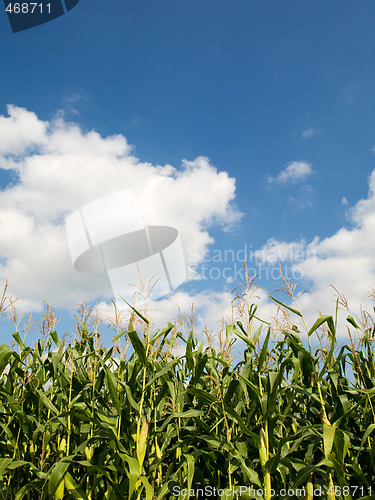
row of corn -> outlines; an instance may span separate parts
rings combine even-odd
[[[219,497],[226,499],[255,498],[266,500],[273,498],[368,498],[375,493],[375,365],[372,344],[373,330],[361,328],[350,315],[347,320],[349,330],[357,333],[358,342],[337,347],[338,325],[332,316],[320,316],[302,339],[297,328],[281,328],[275,338],[268,324],[259,322],[252,305],[247,312],[247,319],[226,326],[226,345],[237,346],[237,359],[198,341],[194,330],[186,338],[170,324],[160,331],[152,332],[147,318],[133,310],[147,326],[142,334],[130,325],[127,331],[119,332],[111,347],[98,347],[97,338],[84,321],[79,324],[79,336],[68,342],[53,330],[33,347],[25,346],[18,333],[13,334],[17,344],[14,349],[4,344],[0,346],[0,498],[8,500],[35,499],[176,499]],[[324,330],[327,341],[326,347],[313,352],[310,339]],[[126,339],[131,346],[128,356],[118,354],[117,343]],[[183,354],[170,347],[177,337],[183,348]],[[301,316],[299,310],[289,308],[292,313]]]

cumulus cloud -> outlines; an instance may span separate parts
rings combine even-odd
[[[212,344],[215,348],[220,348],[220,338],[225,341],[226,335],[225,328],[226,324],[234,324],[240,318],[245,325],[246,320],[237,306],[238,302],[233,300],[233,294],[223,291],[206,290],[192,294],[184,291],[176,291],[173,295],[160,300],[148,303],[147,311],[142,308],[141,300],[137,307],[142,313],[147,314],[151,321],[151,330],[155,331],[165,326],[168,322],[172,322],[186,339],[193,328],[199,340],[207,345],[208,340],[207,333],[211,340]],[[257,289],[250,298],[252,303],[256,304],[261,312],[262,317],[269,318],[275,313],[275,307],[270,301],[266,292],[262,289]],[[97,306],[104,323],[116,323],[113,305],[102,302]],[[129,320],[129,310],[121,307],[117,311],[117,318],[121,317],[120,331],[127,328]],[[243,354],[240,346],[244,344],[237,338],[234,355]],[[182,349],[181,354],[185,353],[185,344],[180,345]],[[244,315],[247,316],[247,307],[244,307]],[[256,329],[262,324],[256,321]]]
[[[78,273],[73,269],[68,250],[64,222],[66,215],[89,202],[122,189],[132,188],[136,193],[144,221],[149,225],[171,225],[179,230],[184,249],[192,245],[203,255],[207,245],[213,241],[208,229],[215,223],[226,229],[240,220],[241,214],[233,203],[235,196],[235,180],[225,172],[219,172],[205,156],[191,161],[184,160],[179,168],[169,165],[161,166],[142,162],[132,154],[132,148],[121,134],[105,137],[94,131],[84,131],[78,124],[65,121],[61,116],[52,121],[42,121],[31,111],[14,106],[8,106],[8,116],[0,116],[0,168],[13,170],[18,181],[0,191],[0,275],[7,278],[13,295],[19,296],[25,309],[39,309],[44,299],[59,307],[68,307],[84,298],[91,301],[99,296],[111,298],[111,291],[105,277]]]
[[[372,311],[373,302],[368,295],[370,290],[375,287],[375,169],[369,178],[369,192],[367,198],[359,201],[349,212],[351,224],[351,228],[340,228],[334,235],[321,239],[317,237],[308,243],[304,240],[294,242],[278,241],[272,238],[257,254],[258,258],[270,265],[276,265],[287,260],[291,262],[290,273],[291,281],[300,283],[302,288],[307,286],[312,293],[303,295],[300,300],[301,307],[308,317],[311,325],[319,311],[323,314],[331,314],[335,311],[333,302],[337,295],[331,284],[344,296],[348,299],[349,306],[354,315],[361,315],[361,305],[368,311]],[[342,309],[341,326],[344,322],[348,312]],[[343,325],[338,334],[344,336],[348,333]]]
[[[29,311],[40,310],[45,299],[57,307],[70,308],[85,297],[87,301],[112,298],[112,292],[105,276],[78,273],[73,268],[68,250],[65,229],[65,216],[87,203],[119,190],[131,187],[136,193],[144,221],[149,225],[169,225],[178,228],[187,255],[204,256],[213,240],[209,230],[214,223],[226,230],[241,219],[241,214],[235,206],[235,180],[225,172],[220,172],[203,156],[190,161],[184,160],[179,167],[154,165],[139,161],[123,135],[104,137],[94,131],[84,131],[78,124],[66,122],[62,116],[52,121],[44,121],[28,110],[9,105],[8,116],[0,116],[0,168],[12,171],[17,181],[0,191],[0,277],[9,281],[11,295],[20,297],[21,308]],[[317,237],[310,242],[303,240],[295,242],[271,240],[254,254],[258,264],[277,267],[279,262],[289,263],[291,280],[309,288],[314,293],[301,296],[300,305],[311,325],[319,311],[331,314],[334,310],[332,284],[348,298],[354,312],[359,313],[359,303],[370,305],[366,298],[367,291],[375,284],[375,170],[369,180],[369,194],[349,211],[352,227],[339,229],[333,236],[322,239]],[[209,291],[192,294],[179,290],[174,294],[150,305],[150,315],[159,327],[178,314],[177,304],[183,313],[189,314],[193,302],[201,325],[218,332],[220,318],[231,319],[231,296],[228,292]],[[305,181],[313,172],[311,165],[304,162],[293,162],[268,182],[285,184]],[[275,311],[265,292],[260,292],[261,318],[272,317]],[[104,312],[109,305],[101,303]],[[339,333],[346,335],[344,327]]]
[[[46,129],[46,124],[38,119],[34,113],[24,111],[24,109],[13,106],[8,106],[9,117],[0,116],[0,154],[6,158],[7,156],[16,157],[27,152],[31,149],[42,145],[45,139]],[[4,162],[1,167],[4,168]]]
[[[268,176],[268,183],[270,184],[274,183],[283,184],[293,184],[304,181],[314,172],[310,164],[306,162],[295,161],[289,163],[286,168],[279,173],[276,177]]]
[[[255,251],[253,255],[256,260],[262,264],[278,265],[279,262],[300,262],[306,259],[306,241],[303,239],[299,241],[290,243],[285,241],[279,241],[274,238],[270,238],[264,246],[260,249]]]

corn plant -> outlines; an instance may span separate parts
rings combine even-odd
[[[205,498],[207,486],[223,499],[254,498],[268,500],[279,495],[282,488],[289,492],[287,498],[313,498],[319,490],[324,498],[350,499],[371,496],[375,477],[375,391],[374,326],[363,329],[349,314],[346,322],[350,333],[357,335],[361,342],[338,347],[337,301],[335,315],[321,315],[303,336],[295,325],[280,328],[275,338],[270,324],[260,320],[255,304],[246,303],[245,317],[225,326],[227,346],[242,346],[241,356],[236,362],[221,350],[204,344],[193,329],[186,337],[169,322],[162,330],[152,331],[147,313],[142,313],[130,306],[132,317],[126,330],[117,332],[110,347],[98,346],[98,330],[90,327],[90,313],[77,317],[77,336],[69,341],[50,328],[33,347],[27,346],[18,331],[14,333],[16,349],[4,344],[0,346],[0,499],[28,499],[172,499]],[[311,339],[324,330],[328,344],[313,352]],[[279,306],[304,323],[302,312],[275,299]],[[124,340],[131,344],[131,354],[122,354],[116,345]],[[174,354],[173,345],[178,340],[184,347],[184,355]],[[135,328],[142,322],[145,328]]]

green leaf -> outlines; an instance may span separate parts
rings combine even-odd
[[[186,363],[188,370],[192,370],[194,363],[193,351],[194,347],[194,340],[195,340],[193,331],[191,331],[188,338],[186,346]]]
[[[290,486],[294,488],[295,488],[301,485],[301,484],[305,484],[312,472],[316,471],[317,467],[315,466],[307,466],[299,470],[294,480],[294,483]]]
[[[13,460],[12,463],[7,466],[7,467],[9,470],[13,470],[20,467],[26,466],[29,468],[36,468],[32,463],[27,461],[21,460]]]
[[[133,330],[134,331],[129,331],[128,334],[132,344],[134,350],[137,354],[140,359],[143,366],[146,366],[147,364],[146,354],[145,349],[143,344],[139,338],[137,332]]]
[[[277,303],[283,307],[285,307],[287,309],[300,317],[302,317],[302,315],[298,310],[291,308],[293,307],[287,306],[287,305],[283,303],[271,296],[270,298]]]
[[[17,492],[13,500],[21,500],[25,497],[26,493],[40,490],[43,487],[44,481],[39,479],[28,483],[19,490]]]
[[[354,319],[350,314],[346,319],[349,323],[357,329],[361,328],[357,325],[357,324]]]
[[[241,332],[233,325],[226,325],[226,334],[227,338],[229,337],[232,332],[243,341],[251,348],[254,349],[254,345],[248,337]]]
[[[241,375],[240,376],[239,375],[241,381],[242,380],[253,392],[258,398],[261,398],[261,393],[259,387],[249,380]]]
[[[195,469],[195,460],[193,456],[189,454],[184,454],[183,456],[186,458],[187,462],[188,482],[188,490],[191,490],[193,482],[194,475]]]
[[[325,458],[328,459],[331,453],[335,435],[335,426],[330,425],[323,423],[323,434],[324,450]]]
[[[157,339],[164,335],[167,335],[174,327],[174,325],[172,323],[168,322],[168,324],[162,329],[159,332],[155,333],[153,337],[151,338],[150,343],[153,346]]]
[[[128,400],[131,406],[138,412],[139,412],[139,406],[134,399],[130,389],[128,385],[125,383],[124,385],[127,397]]]
[[[168,493],[170,493],[170,490],[169,485],[166,481],[161,487],[156,498],[156,500],[161,500],[167,498]]]
[[[56,345],[60,344],[59,343],[59,339],[56,331],[52,330],[54,331],[50,331],[50,334],[52,338]]]
[[[258,370],[261,372],[263,370],[265,361],[268,351],[268,343],[270,338],[271,332],[271,330],[269,326],[265,340],[263,344],[261,352],[259,357],[258,364]]]
[[[369,425],[364,434],[361,441],[360,448],[362,448],[366,440],[373,431],[375,428],[375,424],[370,424],[372,425]]]
[[[121,459],[127,462],[129,467],[128,480],[129,478],[129,486],[128,499],[130,500],[135,490],[136,486],[139,476],[139,465],[137,459],[128,455],[124,453],[118,453],[121,458]]]
[[[217,401],[217,397],[208,392],[198,388],[194,387],[189,387],[187,391],[189,393],[196,397],[200,400],[206,403],[210,403],[215,402]]]
[[[10,358],[12,357],[13,353],[14,352],[9,349],[9,346],[8,346],[4,344],[0,345],[0,375],[1,375]]]
[[[149,483],[147,477],[143,476],[139,478],[140,481],[143,485],[145,489],[146,493],[146,500],[152,500],[153,498],[153,491],[152,487]]]
[[[59,415],[59,412],[55,405],[49,400],[41,390],[37,389],[37,392],[42,402],[50,411],[56,415]]]
[[[54,494],[59,484],[64,480],[64,476],[70,464],[68,461],[60,461],[58,462],[57,462],[53,469],[49,479],[48,486],[48,490],[50,495]]]
[[[13,337],[16,341],[19,346],[24,349],[26,347],[24,343],[22,341],[18,332],[14,332],[12,335]]]
[[[262,324],[256,331],[253,336],[253,341],[255,345],[257,343],[261,333],[262,329]]]
[[[309,330],[308,334],[309,338],[323,323],[327,322],[329,328],[333,336],[335,335],[335,331],[334,322],[332,316],[328,315],[321,315],[316,321],[310,330]]]
[[[147,324],[149,324],[149,320],[146,318],[137,310],[128,302],[122,297],[121,297],[128,306],[133,310],[136,315],[140,318]]]
[[[145,387],[148,387],[152,385],[155,381],[162,377],[165,373],[169,372],[173,373],[172,372],[171,368],[179,362],[179,359],[175,359],[171,361],[154,375],[151,379],[146,385]]]
[[[73,497],[74,499],[79,500],[89,500],[87,496],[83,490],[78,487],[73,478],[69,472],[66,472],[64,478],[65,487]]]
[[[1,477],[6,469],[7,469],[8,465],[12,463],[12,459],[10,458],[0,458],[0,477]]]
[[[119,334],[114,337],[111,341],[111,343],[115,343],[118,340],[123,336],[129,333],[129,331],[125,331],[127,330],[120,332]],[[132,331],[131,329],[130,331]]]
[[[106,379],[108,389],[110,393],[111,398],[115,407],[117,411],[118,415],[121,415],[121,405],[120,401],[118,397],[117,385],[117,381],[115,377],[112,372],[107,368],[109,367],[105,367]]]
[[[225,394],[224,399],[224,404],[228,404],[230,403],[240,384],[240,383],[238,379],[232,379]]]

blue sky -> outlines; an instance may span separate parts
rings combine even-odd
[[[14,121],[14,133],[25,142],[8,151],[4,133],[0,143],[0,204],[3,208],[14,202],[12,215],[28,215],[38,229],[46,222],[41,209],[30,214],[32,166],[27,167],[27,158],[51,154],[53,144],[57,155],[65,154],[53,138],[54,130],[64,130],[69,138],[73,122],[83,137],[93,129],[99,134],[98,142],[119,133],[133,146],[131,153],[143,164],[175,167],[174,178],[185,179],[183,159],[193,163],[198,175],[202,168],[209,169],[210,183],[191,195],[198,199],[191,204],[198,215],[191,230],[212,266],[213,251],[252,249],[279,252],[298,248],[304,260],[298,262],[302,285],[315,293],[303,303],[314,318],[321,307],[333,313],[331,282],[352,299],[357,308],[375,279],[373,226],[374,202],[370,189],[374,188],[375,104],[375,8],[372,0],[296,1],[214,0],[116,0],[106,4],[97,0],[83,0],[63,17],[23,32],[12,33],[4,9],[0,16],[1,59],[0,110],[4,132]],[[61,272],[53,270],[53,253],[43,259],[50,259],[49,277],[39,278],[25,268],[31,265],[19,250],[12,265],[12,252],[22,241],[31,253],[35,238],[45,235],[42,229],[32,235],[22,221],[13,233],[4,227],[0,236],[1,278],[7,277],[11,291],[24,300],[24,310],[37,310],[38,298],[52,301],[61,312],[70,304],[66,294],[51,293],[50,281],[60,288]],[[190,302],[206,304],[202,317],[222,312],[234,283],[221,276],[219,280],[202,279],[192,279],[164,301],[164,310],[172,315],[178,300],[187,308]],[[82,198],[82,203],[100,195],[100,174],[93,181],[86,177],[74,182],[99,184]],[[34,130],[35,123],[48,123],[50,133],[29,139],[24,127]],[[61,238],[61,215],[70,208],[67,202],[49,222]],[[49,207],[51,191],[44,183],[36,195]],[[89,283],[78,285],[78,277],[71,284],[73,303]],[[223,191],[215,191],[220,172],[228,172]],[[46,161],[40,175],[53,178]],[[259,283],[274,289],[274,280],[262,279]],[[24,114],[9,113],[8,104],[21,109]],[[268,299],[262,295],[265,314],[271,311]],[[124,176],[117,188],[131,187]],[[184,198],[176,185],[176,205]],[[206,167],[195,160],[206,156]],[[5,166],[10,157],[19,165]],[[318,256],[313,263],[307,259],[314,252]],[[25,118],[34,112],[35,122]],[[78,194],[71,208],[80,203]],[[185,226],[185,239],[191,236]],[[63,197],[72,191],[61,191]]]

